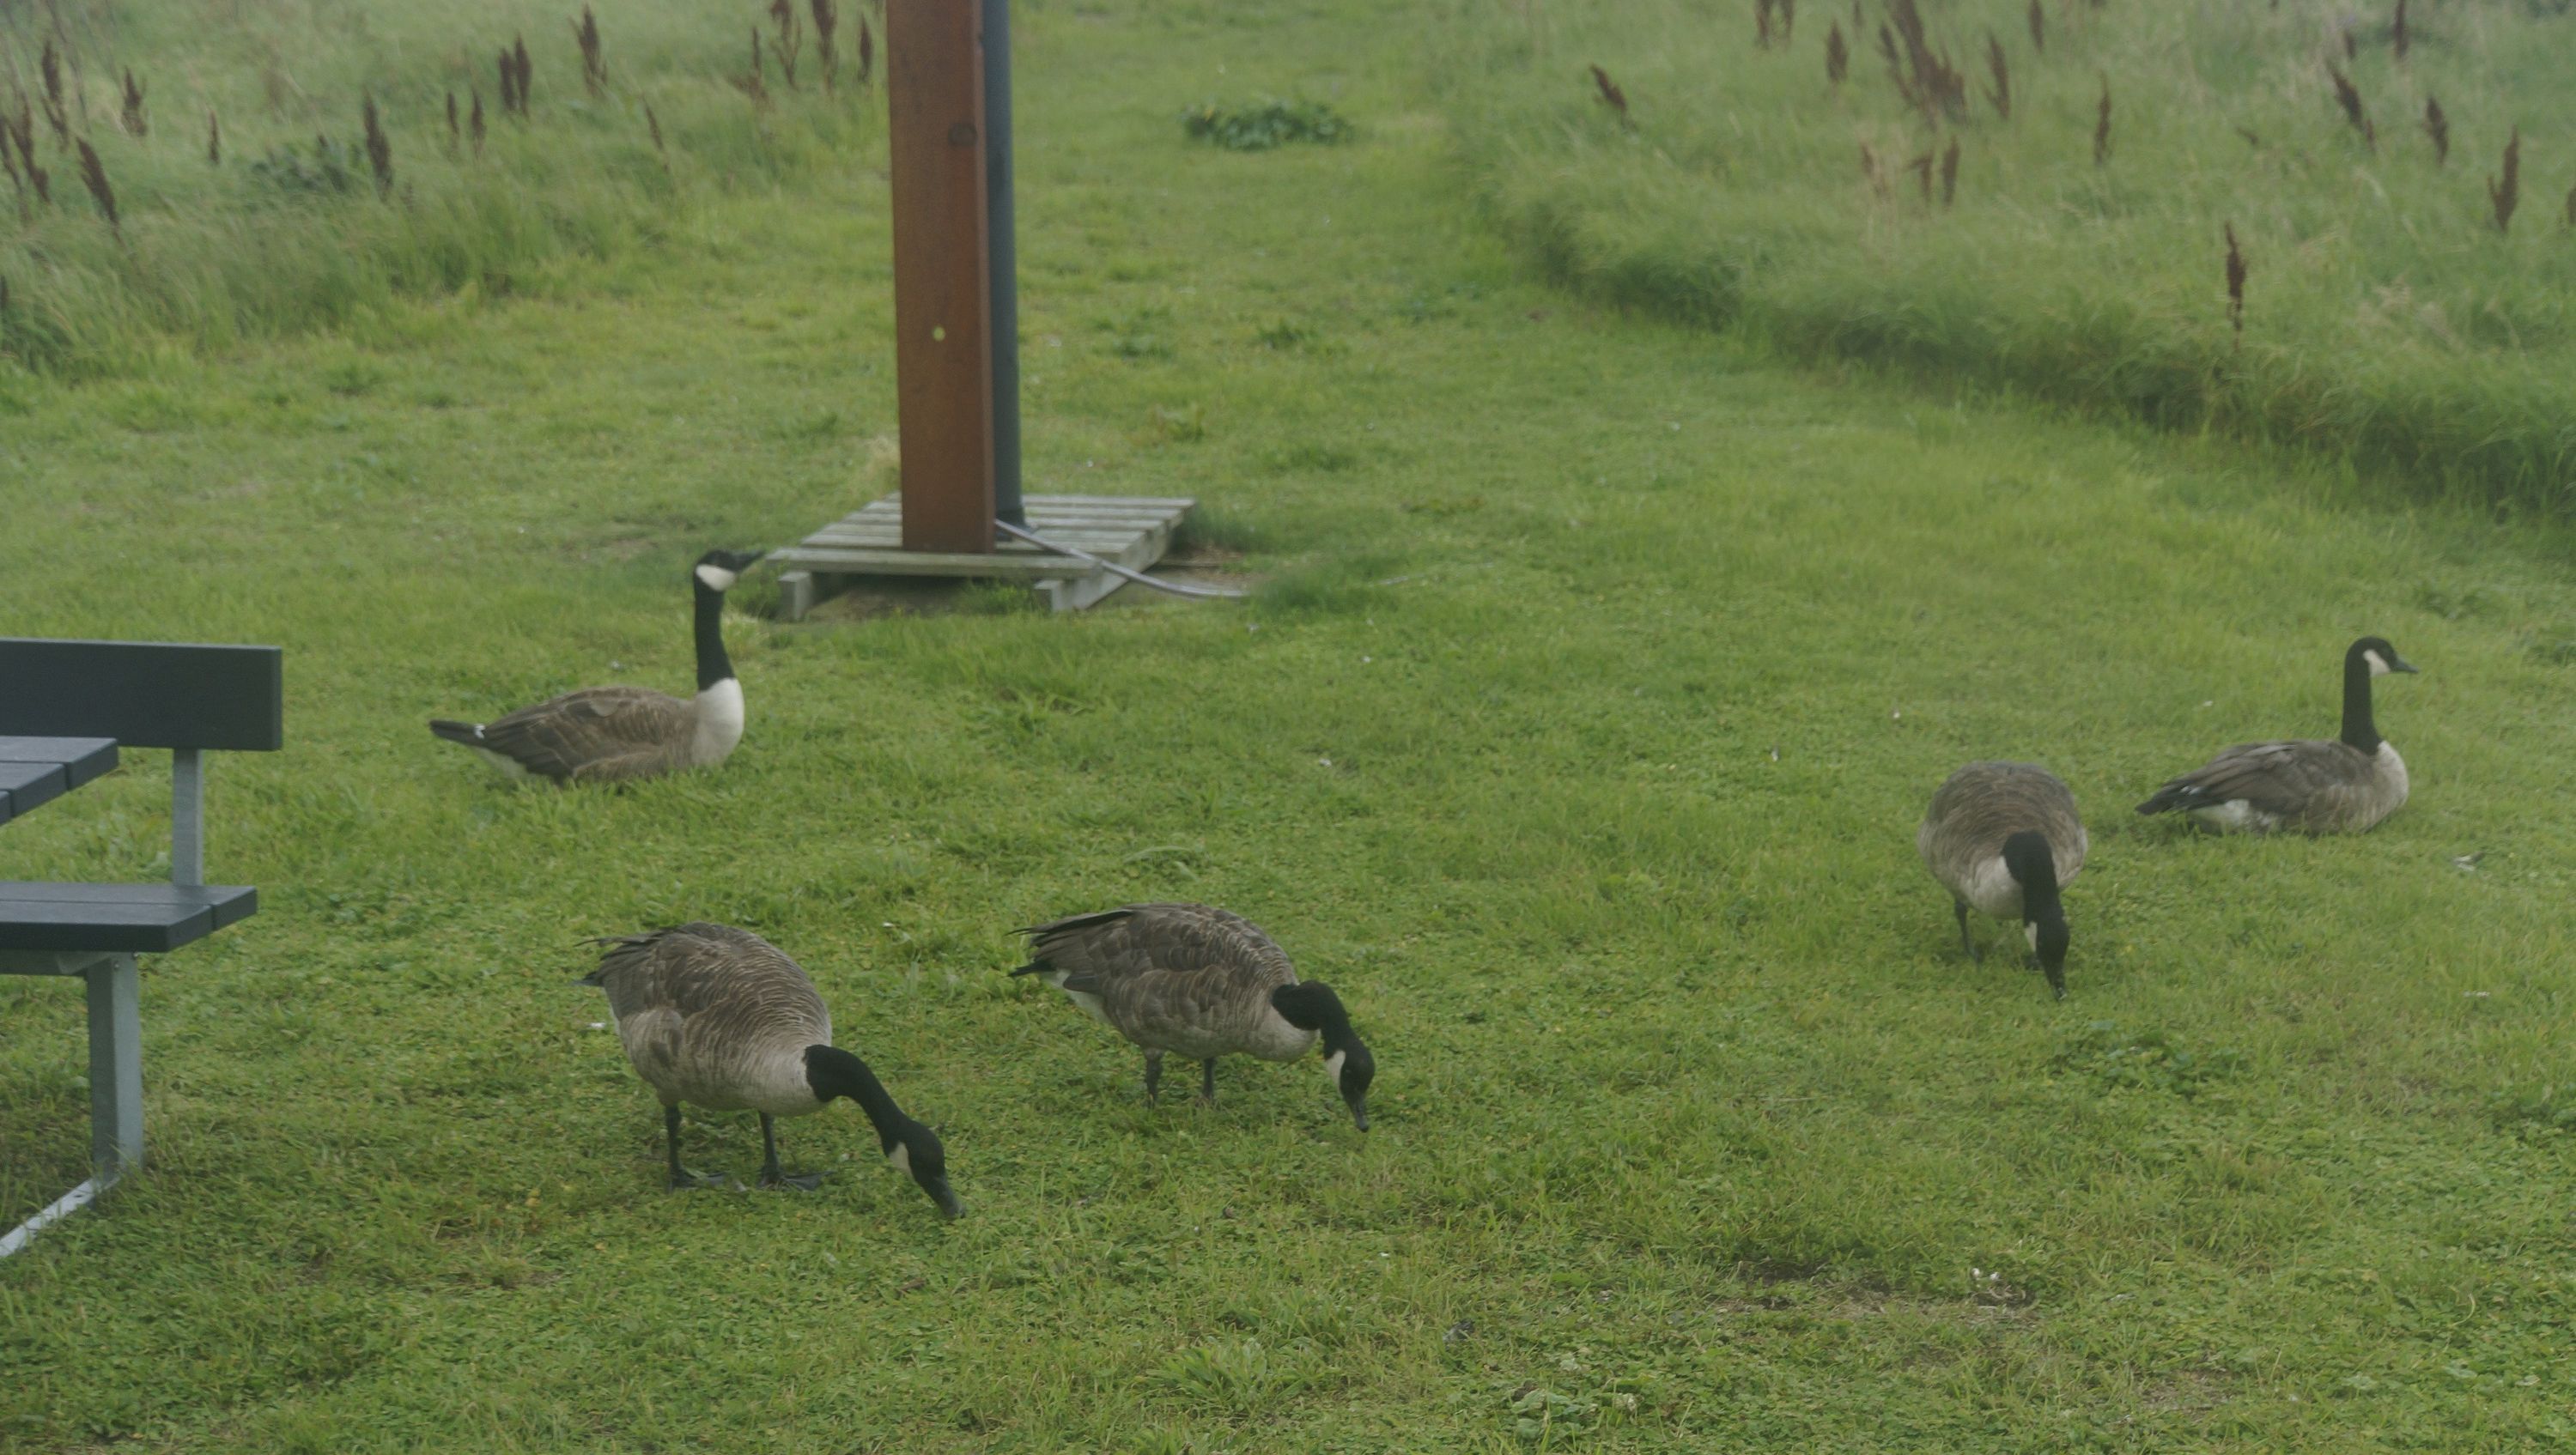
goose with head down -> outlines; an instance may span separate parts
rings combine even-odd
[[[2057,997],[2065,996],[2064,961],[2071,937],[2059,891],[2080,872],[2090,844],[2071,792],[2061,780],[2036,764],[1980,761],[1958,769],[1937,789],[1918,832],[1918,850],[1931,874],[1951,892],[1964,950],[1973,959],[1981,959],[1967,924],[1970,907],[1997,918],[2021,921],[2033,956]]]
[[[683,1102],[716,1111],[757,1111],[763,1136],[762,1186],[817,1187],[820,1176],[790,1177],[781,1171],[773,1120],[813,1113],[837,1097],[855,1101],[872,1123],[887,1163],[908,1176],[952,1219],[961,1211],[946,1177],[943,1143],[933,1131],[901,1110],[863,1059],[833,1043],[829,1015],[810,979],[794,961],[757,934],[730,926],[697,922],[655,931],[595,940],[608,947],[596,970],[580,982],[605,990],[626,1057],[664,1106],[669,1180],[673,1189],[722,1183],[684,1170],[678,1155]]]
[[[1368,1130],[1366,1095],[1375,1070],[1372,1055],[1356,1035],[1337,993],[1320,982],[1299,980],[1286,954],[1259,928],[1229,911],[1198,903],[1146,903],[1064,918],[1018,932],[1031,937],[1031,961],[1011,974],[1037,976],[1144,1050],[1146,1099],[1158,1096],[1163,1057],[1173,1052],[1203,1063],[1202,1101],[1214,1102],[1216,1058],[1234,1052],[1276,1062],[1294,1061],[1321,1044],[1325,1068],[1360,1131]]]

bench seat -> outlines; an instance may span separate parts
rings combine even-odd
[[[157,953],[170,951],[253,915],[258,907],[255,887],[130,883],[0,882],[0,950]]]

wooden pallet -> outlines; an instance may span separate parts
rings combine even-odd
[[[1057,612],[1091,606],[1124,584],[1123,578],[1082,561],[1006,537],[992,553],[912,552],[901,548],[900,492],[887,495],[770,557],[780,566],[780,617],[801,620],[818,601],[856,579],[871,576],[936,576],[1023,581],[1037,589]],[[1180,522],[1195,505],[1194,499],[1079,495],[1037,495],[1022,500],[1029,530],[1053,542],[1073,547],[1132,570],[1144,570],[1164,555]]]

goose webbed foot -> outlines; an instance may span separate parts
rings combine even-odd
[[[818,1189],[822,1180],[821,1174],[806,1174],[792,1177],[783,1173],[776,1147],[773,1115],[764,1111],[759,1117],[763,1138],[764,1159],[757,1183],[762,1188],[792,1187],[808,1191]]]
[[[790,1188],[803,1191],[814,1191],[820,1188],[824,1176],[819,1173],[788,1175],[771,1168],[763,1173],[759,1184],[764,1188]]]
[[[674,1165],[670,1172],[668,1180],[668,1189],[673,1191],[692,1190],[727,1190],[735,1185],[727,1175],[721,1172],[701,1174]]]

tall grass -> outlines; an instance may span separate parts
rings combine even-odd
[[[131,371],[166,351],[223,350],[245,341],[340,325],[400,298],[507,295],[569,258],[606,256],[663,237],[688,210],[877,155],[883,128],[863,92],[815,93],[758,113],[729,82],[738,61],[735,16],[678,0],[634,0],[579,28],[578,7],[482,0],[357,9],[305,0],[242,0],[146,7],[88,0],[51,7],[0,4],[0,113],[31,103],[37,160],[53,172],[47,200],[23,179],[0,203],[0,269],[12,300],[0,319],[0,365],[82,377]],[[59,55],[67,132],[92,149],[119,211],[113,227],[64,178],[85,178],[78,151],[56,145],[42,61],[49,43]],[[527,36],[531,98],[519,114],[485,130],[481,98],[496,53],[512,55]],[[473,97],[473,145],[459,145],[449,98]],[[145,122],[145,104],[165,118],[207,116],[207,133]],[[363,159],[346,187],[327,159],[342,154]]]
[[[1453,132],[1492,212],[1563,281],[1639,308],[1742,329],[1803,354],[1863,356],[1994,382],[2183,428],[2219,428],[2319,447],[2407,471],[2428,487],[2560,511],[2576,500],[2576,233],[2546,215],[2500,229],[2510,173],[2441,165],[2451,140],[2482,161],[2503,156],[2518,126],[2522,180],[2551,198],[2576,178],[2576,16],[2514,0],[2459,0],[2409,11],[2407,57],[2395,56],[2392,16],[2299,0],[2269,8],[2224,0],[2039,10],[2011,0],[1866,6],[1846,57],[1823,26],[1765,47],[1681,0],[1455,0],[1436,67]],[[1942,206],[1880,171],[1958,142],[1955,205]],[[1983,48],[1998,83],[1984,105],[1955,104],[1946,78]],[[1585,78],[1596,64],[1621,78],[1634,130],[1605,116]],[[2235,299],[2218,239],[2231,221],[2242,248]]]

